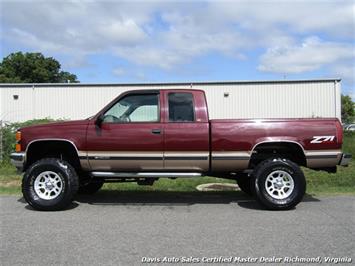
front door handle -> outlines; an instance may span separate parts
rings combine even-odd
[[[161,134],[161,129],[152,129],[152,133],[155,134]]]

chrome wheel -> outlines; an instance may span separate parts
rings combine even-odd
[[[36,178],[34,182],[34,189],[39,198],[46,200],[50,200],[54,199],[59,196],[63,189],[64,184],[61,178],[57,173],[50,171],[46,171],[41,173],[36,177]]]
[[[285,171],[279,170],[275,170],[277,171],[274,171],[268,175],[265,181],[265,187],[268,194],[275,199],[277,199],[281,200],[286,198],[290,196],[294,189],[294,181],[290,174]]]

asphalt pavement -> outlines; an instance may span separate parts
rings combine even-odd
[[[1,249],[0,265],[156,265],[190,265],[205,265],[213,262],[217,265],[233,265],[248,262],[261,263],[264,259],[269,261],[268,265],[285,264],[288,257],[296,265],[302,263],[301,259],[313,260],[319,258],[325,264],[327,259],[344,259],[350,266],[349,259],[355,260],[355,196],[315,197],[308,196],[292,211],[268,211],[263,209],[252,199],[245,196],[241,193],[205,193],[177,193],[173,192],[153,193],[126,192],[122,194],[110,193],[78,197],[68,210],[57,212],[40,212],[32,210],[20,196],[0,196],[1,229],[0,233]]]

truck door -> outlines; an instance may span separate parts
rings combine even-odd
[[[135,91],[122,96],[106,110],[101,115],[102,119],[102,123],[99,128],[94,122],[89,125],[87,136],[87,156],[92,170],[99,171],[133,171],[156,170],[163,169],[163,132],[160,121],[160,96],[159,91],[153,91],[143,92]]]
[[[209,167],[209,126],[206,105],[203,91],[176,90],[176,91],[168,90],[170,91],[163,91],[165,111],[164,114],[164,169],[167,170],[195,171],[202,172],[208,171]]]

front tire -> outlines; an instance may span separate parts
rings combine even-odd
[[[55,158],[46,158],[36,162],[30,166],[24,175],[22,181],[22,191],[24,198],[33,209],[44,211],[55,211],[64,209],[71,203],[74,196],[77,192],[79,183],[79,180],[74,168],[66,161]]]
[[[257,200],[264,206],[269,209],[276,210],[286,210],[294,208],[302,199],[306,190],[306,181],[302,171],[298,165],[287,159],[269,159],[259,164],[254,170],[255,186],[255,192]]]

